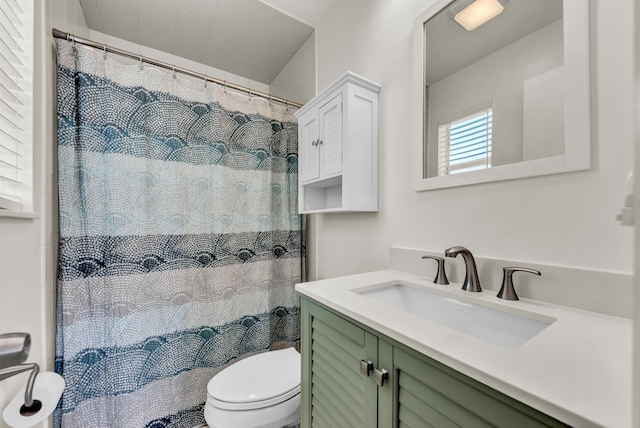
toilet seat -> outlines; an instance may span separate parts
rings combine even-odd
[[[250,410],[268,407],[276,405],[288,400],[298,395],[300,391],[300,385],[292,390],[280,395],[267,400],[240,402],[230,402],[219,400],[209,395],[209,402],[217,408],[227,410]]]
[[[299,395],[300,391],[300,355],[293,347],[282,350],[272,351],[254,355],[229,366],[213,377],[207,384],[208,402],[215,407],[220,409],[236,411],[259,409],[277,405]]]

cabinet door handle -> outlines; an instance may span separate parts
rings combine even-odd
[[[311,145],[314,146],[318,145],[317,144],[317,141],[315,140],[313,141],[312,141]]]
[[[379,387],[383,387],[385,380],[388,380],[388,374],[387,370],[383,369],[382,370],[376,369],[373,370],[374,375],[374,377],[373,375],[374,380]]]
[[[360,363],[360,373],[364,376],[369,378],[370,374],[373,370],[373,363],[370,361],[361,360]]]
[[[319,139],[317,142],[318,145],[322,145],[323,143],[323,141]]]

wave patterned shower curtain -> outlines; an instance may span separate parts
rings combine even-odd
[[[294,345],[299,339],[299,307],[293,284],[301,281],[304,250],[302,216],[297,214],[297,125],[289,109],[208,85],[147,66],[125,65],[95,49],[58,40],[58,158],[60,245],[59,249],[56,368],[68,383],[54,421],[65,428],[192,427],[205,422],[202,415],[208,380],[228,364],[255,353]]]

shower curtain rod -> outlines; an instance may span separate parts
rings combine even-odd
[[[107,52],[134,59],[156,66],[208,81],[254,96],[260,97],[296,108],[302,107],[302,104],[259,91],[199,73],[180,67],[156,60],[140,55],[87,39],[81,38],[69,33],[64,32],[56,29],[52,29],[53,37],[103,50]]]

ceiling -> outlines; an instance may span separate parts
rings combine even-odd
[[[90,29],[201,63],[269,85],[313,32],[314,27],[336,0],[79,0]]]

